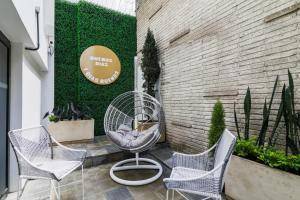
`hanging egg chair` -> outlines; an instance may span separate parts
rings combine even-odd
[[[120,95],[113,100],[106,111],[104,119],[104,127],[107,137],[116,145],[121,149],[134,153],[135,153],[135,158],[124,160],[117,163],[111,168],[110,173],[111,178],[118,183],[125,185],[130,185],[135,186],[148,184],[158,179],[162,173],[162,166],[156,161],[151,159],[139,157],[139,153],[143,152],[149,149],[157,143],[164,128],[163,123],[163,114],[161,105],[154,97],[142,92],[130,91]],[[155,176],[147,179],[134,181],[122,179],[116,176],[114,172],[129,170],[138,170],[156,170],[157,172]],[[128,164],[133,163],[135,164]]]

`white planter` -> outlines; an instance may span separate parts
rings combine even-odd
[[[225,182],[225,193],[229,196],[236,200],[300,200],[300,176],[296,175],[276,169],[274,169],[256,162],[235,156],[232,156],[231,161]]]
[[[48,129],[51,135],[59,142],[69,143],[84,142],[92,141],[94,138],[94,119],[89,119],[91,120],[84,120],[68,121],[50,122],[48,126]]]

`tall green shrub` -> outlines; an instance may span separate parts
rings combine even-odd
[[[208,135],[209,143],[209,147],[213,146],[218,140],[223,132],[225,128],[225,114],[223,106],[221,101],[219,100],[218,99],[214,106],[212,114],[211,123],[209,131],[209,137]]]
[[[142,67],[143,76],[145,81],[143,85],[143,87],[145,90],[145,92],[154,97],[155,97],[155,85],[159,77],[160,73],[158,50],[154,36],[150,29],[148,29],[148,30],[145,42],[143,48],[142,53],[143,55],[141,69]]]

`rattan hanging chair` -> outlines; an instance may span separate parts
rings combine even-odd
[[[162,173],[162,166],[156,161],[151,159],[139,157],[139,153],[147,150],[157,143],[164,128],[163,123],[163,114],[161,104],[154,98],[146,93],[134,91],[130,91],[120,95],[114,99],[108,107],[104,119],[104,127],[107,137],[116,145],[121,149],[135,153],[135,158],[124,160],[115,164],[110,171],[110,175],[113,180],[121,184],[128,185],[144,185],[152,182],[158,179]],[[114,172],[128,170],[137,170],[135,169],[154,170],[158,170],[155,176],[147,179],[135,181],[122,179],[116,176]],[[132,165],[128,165],[128,163],[136,163]],[[148,163],[150,164],[143,164]]]

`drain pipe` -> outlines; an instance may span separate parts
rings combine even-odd
[[[36,17],[37,27],[37,47],[25,47],[26,50],[35,51],[37,51],[40,47],[40,42],[39,27],[39,17],[40,7],[36,7],[35,10]]]

